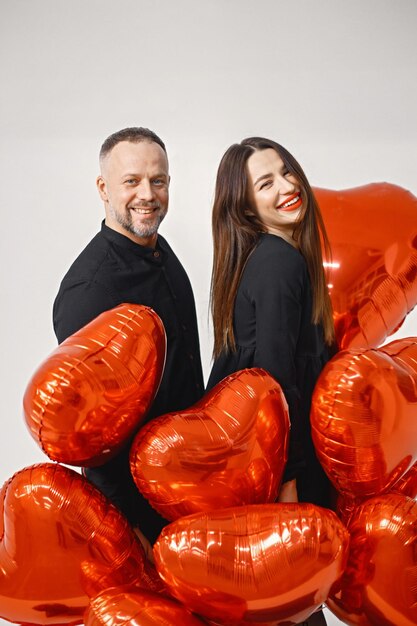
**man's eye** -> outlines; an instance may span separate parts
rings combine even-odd
[[[160,179],[154,179],[153,182],[154,185],[160,186],[164,184],[164,180]]]
[[[137,180],[136,182],[136,179],[129,179],[125,181],[127,185],[128,184],[131,185],[136,184]]]

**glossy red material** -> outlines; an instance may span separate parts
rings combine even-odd
[[[115,588],[108,589],[90,600],[90,605],[86,611],[84,618],[84,626],[202,626],[206,623],[197,616],[192,614],[186,607],[173,600],[154,593],[129,586],[122,586]]]
[[[331,586],[340,578],[345,566],[349,534],[333,512],[310,504],[271,504],[237,507],[204,514],[197,514],[180,519],[164,528],[154,547],[155,560],[158,571],[174,596],[195,612],[223,624],[239,624],[242,620],[272,622],[288,626],[302,622],[326,600]]]
[[[392,487],[387,493],[394,494],[400,494],[415,499],[417,496],[417,463],[415,463]],[[337,502],[337,515],[342,520],[345,525],[348,525],[350,520],[356,509],[364,503],[368,498],[363,499],[339,495]]]
[[[327,600],[328,607],[346,624],[365,626],[415,626],[417,622],[417,503],[413,500],[402,495],[386,494],[369,500],[356,510],[349,526],[351,536],[348,563],[340,584],[340,589]]]
[[[166,342],[164,327],[160,319],[152,309],[138,305],[124,304],[105,312],[61,344],[40,366],[29,383],[24,398],[24,409],[27,424],[32,435],[50,459],[73,465],[90,466],[102,464],[117,453],[125,440],[132,436],[152,403],[159,386],[165,362]]]
[[[173,520],[196,512],[247,504],[272,502],[276,499],[287,457],[289,424],[288,407],[280,386],[266,371],[254,368],[240,371],[229,376],[222,381],[194,406],[182,412],[168,414],[152,421],[139,431],[131,450],[131,469],[136,485],[153,506],[167,519]]]
[[[409,497],[415,499],[417,496],[417,463],[415,463],[410,469],[409,471],[405,473],[393,487],[390,492],[402,494]]]
[[[405,189],[388,183],[375,183],[364,186],[340,191],[315,188],[314,191],[323,215],[333,254],[333,267],[329,269],[330,292],[335,316],[336,333],[341,349],[378,347],[401,325],[408,312],[417,304],[417,198]]]
[[[382,348],[373,350],[351,350],[338,353],[326,366],[317,383],[313,397],[311,416],[312,434],[319,460],[338,491],[345,496],[364,499],[391,489],[417,460],[417,338],[409,338],[392,342]]]
[[[77,624],[82,622],[84,612],[88,604],[88,596],[95,595],[108,587],[127,583],[161,592],[164,586],[156,571],[145,558],[142,547],[126,520],[108,500],[81,476],[72,470],[55,464],[47,463],[26,468],[15,474],[3,487],[0,494],[0,617],[10,621],[27,624]]]

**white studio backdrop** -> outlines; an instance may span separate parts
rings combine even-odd
[[[107,135],[125,126],[140,125],[153,129],[167,143],[172,177],[170,211],[160,231],[171,243],[190,275],[197,303],[205,376],[210,368],[211,339],[208,320],[208,299],[211,264],[211,234],[210,215],[216,169],[223,153],[230,144],[252,134],[272,137],[287,147],[301,163],[312,185],[340,190],[382,180],[400,185],[417,195],[416,151],[417,141],[417,4],[416,0],[298,0],[292,3],[281,0],[82,0],[0,0],[0,80],[1,174],[0,197],[2,233],[1,254],[1,399],[0,484],[24,466],[47,460],[29,435],[22,417],[22,396],[31,374],[56,345],[51,318],[52,304],[60,282],[69,265],[100,227],[103,211],[95,188],[98,149]],[[417,335],[417,312],[413,311],[395,337]],[[373,227],[364,220],[363,228]]]

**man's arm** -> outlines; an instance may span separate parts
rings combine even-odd
[[[103,312],[112,308],[120,304],[115,295],[110,292],[107,288],[100,284],[92,281],[79,281],[81,282],[67,284],[63,283],[55,300],[53,308],[53,324],[55,333],[59,343],[60,343],[91,321]]]

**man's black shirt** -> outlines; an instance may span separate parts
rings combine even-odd
[[[194,298],[187,274],[165,239],[159,235],[155,249],[141,246],[102,223],[101,230],[80,254],[64,277],[54,304],[53,315],[54,330],[60,343],[101,313],[123,303],[143,304],[152,308],[160,317],[167,333],[167,355],[164,373],[158,393],[145,421],[162,414],[187,408],[200,399],[203,393],[203,381]],[[133,482],[128,465],[129,442],[125,449],[114,459],[100,467],[85,469],[86,476],[125,513],[131,523],[138,526],[151,541],[155,540],[166,521],[157,514],[139,493]]]

